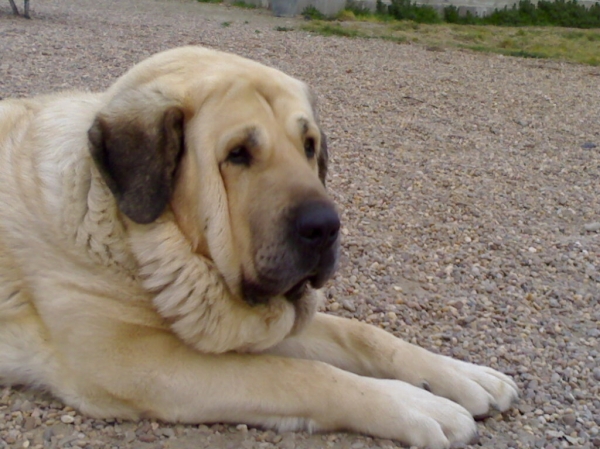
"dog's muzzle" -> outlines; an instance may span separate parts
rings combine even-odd
[[[335,207],[331,202],[324,200],[314,200],[304,202],[292,209],[287,218],[287,235],[282,250],[286,252],[281,258],[277,258],[280,262],[280,266],[270,268],[268,277],[259,275],[258,281],[252,282],[245,282],[243,286],[244,296],[247,302],[254,304],[265,302],[274,296],[282,296],[291,301],[296,301],[304,295],[308,286],[317,289],[322,287],[335,273],[339,252],[339,241],[340,219]]]

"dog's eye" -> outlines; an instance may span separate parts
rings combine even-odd
[[[313,138],[307,138],[304,144],[304,148],[306,156],[308,159],[312,159],[315,155],[315,142]]]
[[[226,160],[232,164],[249,166],[252,158],[250,152],[247,147],[243,146],[237,146],[230,151],[228,155]]]

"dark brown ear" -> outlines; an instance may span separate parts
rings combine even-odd
[[[318,171],[319,177],[324,186],[326,185],[326,179],[328,168],[328,157],[327,138],[325,134],[321,130],[321,148],[318,157],[317,161],[318,165]]]
[[[164,112],[151,116],[148,111],[141,111],[137,117],[116,115],[112,117],[99,113],[88,132],[91,154],[104,180],[116,199],[119,209],[133,221],[143,224],[150,223],[157,219],[165,209],[171,197],[176,169],[184,148],[183,113],[178,107],[169,107]]]

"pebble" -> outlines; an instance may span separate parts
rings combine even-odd
[[[70,424],[74,423],[75,419],[73,416],[69,415],[62,415],[60,419],[62,423],[69,424]]]
[[[135,432],[130,430],[131,431],[126,431],[124,437],[125,441],[129,443],[133,442],[136,438],[136,436]]]
[[[163,436],[167,438],[171,438],[175,437],[175,432],[172,428],[168,427],[165,427],[160,429],[160,434]]]
[[[347,310],[351,312],[356,312],[356,306],[349,300],[343,300],[342,302],[342,306]]]
[[[142,434],[137,437],[139,441],[146,443],[151,443],[156,441],[156,437],[152,434]]]
[[[584,230],[588,232],[595,232],[600,231],[600,222],[591,222],[593,223],[588,223],[584,225]]]
[[[36,426],[36,420],[35,418],[30,416],[31,417],[26,418],[24,423],[23,426],[23,427],[25,431],[29,431],[33,430]]]
[[[563,415],[562,420],[566,425],[573,426],[576,422],[576,415],[572,413],[568,413],[568,414]]]
[[[45,429],[42,436],[44,441],[47,442],[49,442],[54,434],[54,429],[50,427],[46,429]]]

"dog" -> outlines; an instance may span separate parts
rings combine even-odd
[[[0,385],[20,384],[47,389],[64,403],[91,417],[135,420],[145,417],[180,423],[242,423],[285,431],[353,431],[433,449],[470,441],[477,431],[473,417],[487,416],[493,408],[505,412],[518,396],[516,384],[508,377],[492,369],[434,354],[367,324],[317,312],[322,297],[319,290],[335,271],[339,250],[340,216],[325,188],[328,161],[326,139],[320,127],[314,97],[307,85],[277,70],[234,55],[197,47],[185,47],[160,53],[136,65],[104,93],[69,93],[0,101]]]

